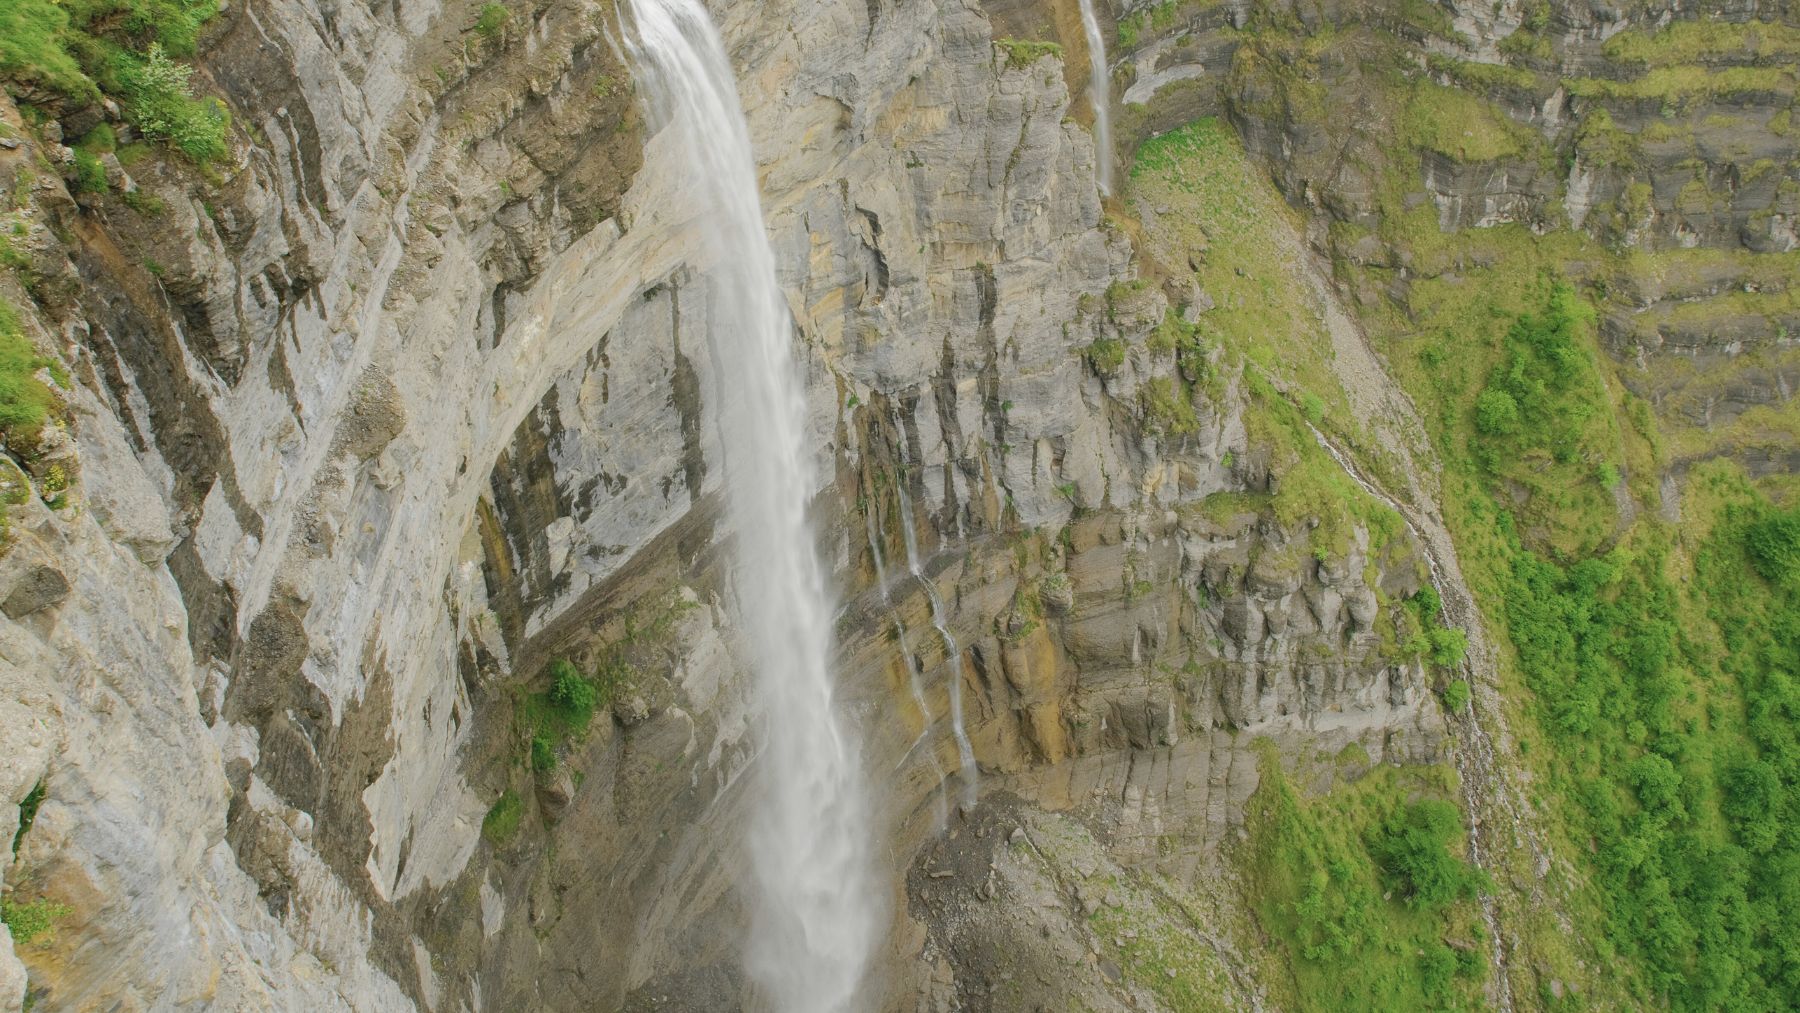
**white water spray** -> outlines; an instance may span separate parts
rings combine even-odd
[[[977,798],[978,771],[971,744],[966,733],[962,704],[962,670],[960,648],[948,625],[945,609],[934,583],[923,574],[918,555],[911,502],[903,472],[896,483],[905,546],[909,571],[926,592],[931,610],[933,624],[944,643],[949,670],[948,681],[949,710],[957,749],[963,786],[963,806],[972,808]]]
[[[872,876],[866,806],[854,733],[835,708],[829,666],[832,609],[805,510],[816,478],[805,428],[804,383],[794,359],[792,325],[780,292],[761,212],[755,164],[735,81],[723,44],[700,0],[633,0],[623,37],[655,122],[672,133],[681,163],[664,169],[683,174],[681,190],[698,202],[713,259],[709,341],[722,387],[720,411],[727,517],[736,542],[735,587],[756,672],[762,743],[756,770],[762,790],[750,832],[750,857],[758,888],[745,967],[772,1007],[785,1013],[831,1013],[851,1008],[879,934],[882,895]]]
[[[1113,155],[1110,121],[1110,80],[1104,42],[1093,5],[1095,0],[1080,0],[1080,11],[1087,40],[1091,73],[1090,102],[1093,107],[1099,189],[1104,196],[1112,193],[1113,171]]]

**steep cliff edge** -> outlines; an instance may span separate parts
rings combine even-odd
[[[1613,432],[1615,479],[1553,506],[1522,472],[1506,487],[1532,546],[1587,551],[1619,539],[1637,511],[1677,511],[1688,470],[1720,457],[1779,482],[1792,468],[1790,325],[1792,28],[1771,20],[1749,55],[1715,38],[1624,44],[1665,12],[1104,3],[1128,182],[1103,203],[1088,130],[1086,41],[1075,4],[777,0],[716,10],[745,96],[778,268],[806,361],[822,552],[839,590],[837,671],[866,743],[892,924],[867,992],[880,1009],[1300,1007],[1351,953],[1356,996],[1537,1006],[1608,989],[1573,841],[1548,829],[1513,730],[1532,725],[1483,539],[1467,524],[1461,451],[1416,346],[1424,327],[1457,327],[1459,278],[1514,257],[1496,290],[1527,292],[1536,269],[1576,262],[1604,293],[1597,334],[1672,446]],[[719,404],[734,384],[706,355],[706,328],[730,324],[709,281],[704,229],[641,122],[611,3],[352,5],[256,0],[204,20],[193,86],[231,112],[224,153],[193,159],[147,135],[139,112],[12,77],[0,104],[4,298],[39,355],[51,409],[30,442],[8,433],[8,543],[0,560],[0,774],[9,904],[47,925],[0,956],[0,997],[44,1009],[754,1009],[742,971],[742,839],[758,742],[720,519]],[[1493,878],[1422,908],[1371,854],[1417,816]],[[572,718],[557,685],[584,676],[595,716]],[[953,695],[979,771],[961,771]]]

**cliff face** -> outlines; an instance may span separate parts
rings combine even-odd
[[[54,171],[92,110],[36,101],[36,127],[2,99],[20,266],[0,279],[30,338],[69,368],[57,444],[36,450],[0,565],[0,795],[45,794],[5,883],[68,908],[52,937],[0,958],[2,1001],[56,1009],[730,1008],[743,1003],[740,829],[756,799],[749,689],[718,525],[722,472],[713,409],[733,388],[706,354],[708,327],[729,325],[708,286],[704,233],[608,39],[614,6],[557,0],[514,7],[500,32],[472,32],[473,6],[255,0],[215,17],[195,65],[238,123],[228,163],[204,170],[172,157],[103,161],[110,188],[72,194]],[[879,1009],[1182,1006],[1139,974],[1125,931],[1211,955],[1198,973],[1229,1006],[1268,998],[1233,859],[1268,763],[1319,789],[1387,764],[1430,769],[1473,751],[1479,728],[1447,726],[1400,604],[1453,559],[1435,517],[1424,434],[1357,335],[1316,257],[1404,265],[1413,251],[1375,230],[1378,156],[1333,133],[1349,119],[1295,109],[1292,80],[1245,57],[1255,18],[1341,18],[1404,39],[1406,26],[1352,12],[1193,5],[1174,20],[1101,4],[1108,35],[1134,16],[1147,26],[1114,59],[1128,144],[1206,112],[1226,112],[1308,219],[1279,217],[1275,292],[1322,329],[1349,408],[1393,416],[1365,431],[1411,470],[1386,503],[1336,472],[1278,369],[1256,379],[1206,333],[1215,297],[1173,267],[1207,258],[1178,195],[1104,207],[1096,190],[1081,23],[1069,4],[781,0],[719,9],[760,159],[766,219],[806,364],[822,549],[841,595],[837,671],[866,743],[892,926],[869,991]],[[1646,247],[1792,248],[1792,136],[1761,121],[1712,138],[1725,105],[1762,117],[1761,90],[1682,106],[1692,179],[1734,184],[1704,209],[1663,172],[1674,154],[1643,140],[1640,160],[1425,157],[1419,192],[1443,227],[1554,219],[1560,194],[1573,228],[1647,235]],[[1690,299],[1788,279],[1733,255],[1702,277],[1647,267],[1624,276],[1604,331],[1656,404],[1709,422],[1792,390],[1786,317],[1762,308],[1694,329]],[[556,659],[607,674],[603,715],[532,763],[534,708]],[[1645,132],[1657,109],[1604,91],[1549,102],[1521,85],[1515,130]],[[1555,7],[1537,62],[1598,60],[1602,14]],[[954,813],[951,679],[958,679],[983,801]],[[1451,11],[1475,55],[1495,55],[1514,14]],[[1332,111],[1356,102],[1356,65],[1313,53]],[[1779,468],[1793,449],[1778,439],[1726,449]],[[1658,371],[1676,353],[1701,369]]]

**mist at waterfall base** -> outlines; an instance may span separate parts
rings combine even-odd
[[[1080,0],[1080,11],[1089,52],[1090,68],[1090,103],[1093,107],[1098,183],[1101,194],[1108,195],[1112,194],[1113,176],[1113,154],[1110,123],[1110,81],[1103,38],[1093,5],[1096,0]]]
[[[711,255],[712,304],[708,340],[722,386],[719,413],[728,522],[736,537],[735,584],[756,679],[761,744],[755,772],[758,794],[748,840],[755,890],[745,968],[773,1009],[798,1013],[851,1009],[884,920],[884,894],[872,875],[868,810],[854,730],[834,706],[830,671],[832,605],[805,512],[816,479],[805,427],[804,382],[794,358],[794,337],[763,223],[755,165],[735,80],[719,34],[699,0],[632,0],[622,35],[653,120],[674,139],[682,192],[700,204]]]

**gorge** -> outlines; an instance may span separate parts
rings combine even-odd
[[[1800,23],[1789,3],[1339,0],[0,0],[0,839],[0,1010],[658,1010],[1791,1009],[1800,991],[1800,309]]]

